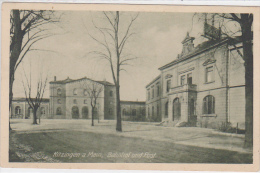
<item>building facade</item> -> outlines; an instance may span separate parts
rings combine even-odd
[[[162,121],[162,114],[161,92],[162,94],[161,90],[162,86],[161,79],[161,75],[159,75],[149,83],[146,87],[146,111],[148,120],[157,122]]]
[[[172,126],[176,126],[181,123],[190,126],[196,126],[214,128],[218,128],[225,123],[230,123],[234,126],[244,129],[245,123],[245,76],[244,61],[238,52],[243,52],[241,44],[234,40],[227,38],[211,39],[202,43],[195,47],[193,43],[194,37],[190,37],[188,32],[187,35],[182,42],[183,46],[182,51],[175,60],[159,68],[160,74],[158,77],[146,86],[147,97],[146,106],[146,116],[150,117],[156,114],[162,121],[167,123]]]
[[[33,109],[31,108],[30,107],[26,99],[27,98],[13,98],[11,109],[11,111],[10,118],[15,119],[29,119],[33,118]],[[40,106],[37,111],[37,117],[44,118],[42,119],[49,118],[49,99],[43,98]]]
[[[120,102],[121,108],[121,112],[122,120],[129,121],[145,121],[145,102],[137,101],[122,101]]]
[[[50,82],[50,118],[61,119],[91,119],[93,113],[95,118],[100,120],[105,119],[115,119],[116,111],[116,107],[115,86],[109,82],[103,81],[95,81],[91,79],[85,77],[80,79],[73,80],[69,78],[62,80],[57,81],[55,76],[53,81]],[[96,97],[96,104],[94,104],[94,100]],[[95,109],[93,105],[96,105]],[[93,106],[93,111],[91,110]]]

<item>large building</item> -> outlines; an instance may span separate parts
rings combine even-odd
[[[180,125],[180,123],[190,126],[195,126],[217,128],[226,123],[230,123],[234,126],[238,125],[240,129],[244,129],[245,121],[245,75],[244,62],[238,51],[243,53],[241,43],[233,39],[227,38],[210,39],[202,43],[195,47],[193,43],[194,37],[190,37],[188,32],[182,43],[183,47],[181,52],[176,59],[165,65],[159,68],[161,74],[150,82],[146,87],[147,96],[146,107],[146,117],[156,119],[172,126]]]
[[[10,118],[17,119],[15,118],[22,119],[29,119],[33,118],[33,111],[30,107],[26,99],[27,98],[13,98],[12,103],[11,109]],[[49,112],[49,99],[43,98],[40,106],[37,111],[37,117],[44,118],[48,118]]]
[[[90,119],[92,116],[92,112],[93,112],[95,118],[101,119],[115,119],[116,113],[116,108],[115,85],[112,84],[106,81],[95,81],[86,77],[79,79],[74,80],[69,78],[62,80],[56,80],[55,76],[53,81],[50,82],[50,118],[61,119]],[[92,111],[92,107],[95,98],[96,98],[95,110]]]

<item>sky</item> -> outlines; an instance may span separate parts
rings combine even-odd
[[[100,12],[80,11],[63,11],[61,19],[59,23],[49,25],[50,31],[56,33],[55,35],[42,40],[33,45],[34,50],[27,53],[23,61],[16,71],[13,91],[15,97],[25,97],[22,81],[25,81],[25,74],[29,78],[31,72],[32,83],[35,84],[39,75],[48,76],[48,82],[53,80],[55,75],[59,81],[67,78],[76,79],[81,78],[86,76],[95,80],[105,80],[113,83],[111,72],[107,62],[88,53],[97,50],[101,50],[100,47],[89,35],[90,34],[101,40],[101,36],[94,27],[93,22],[98,26],[108,26],[108,24]],[[160,74],[158,68],[174,60],[182,50],[182,46],[181,42],[185,37],[187,33],[196,38],[194,41],[195,46],[204,40],[202,36],[203,28],[203,22],[193,19],[193,13],[167,13],[159,12],[155,13],[149,12],[140,12],[131,29],[135,34],[125,46],[125,52],[135,56],[137,59],[133,60],[129,66],[125,66],[125,71],[121,71],[120,78],[121,100],[137,101],[145,101],[146,95],[145,86],[158,75]],[[130,16],[135,16],[137,13],[129,12],[124,12],[121,17],[119,27],[123,30],[129,22]],[[44,95],[45,99],[49,97],[49,86],[48,84]]]

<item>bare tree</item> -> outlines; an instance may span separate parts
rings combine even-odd
[[[237,51],[244,61],[245,73],[245,96],[246,104],[245,109],[246,107],[245,116],[245,147],[253,147],[253,33],[252,29],[253,19],[253,14],[249,14],[243,13],[244,14],[226,13],[209,13],[203,15],[210,16],[206,18],[214,24],[214,22],[218,23],[222,33],[225,37],[230,38],[230,42],[234,47]],[[242,43],[243,53],[235,46],[238,41],[243,42]]]
[[[22,81],[25,94],[26,100],[29,105],[29,106],[33,111],[33,124],[37,124],[37,114],[38,108],[40,108],[42,101],[46,86],[48,77],[46,75],[46,77],[44,80],[41,72],[40,78],[39,76],[36,86],[37,85],[35,96],[32,96],[32,89],[33,91],[32,84],[31,73],[30,71],[30,75],[29,80],[25,72],[24,75],[26,80],[24,83],[24,80]]]
[[[15,72],[27,53],[33,50],[32,47],[35,43],[45,38],[52,36],[54,34],[46,32],[49,29],[42,27],[49,23],[54,23],[60,20],[55,16],[53,11],[45,11],[41,10],[37,11],[33,10],[12,10],[10,14],[10,55],[9,53],[10,59],[10,63],[9,86],[9,109],[11,108],[13,96],[13,85],[15,78]],[[9,121],[9,130],[11,130],[10,123]]]
[[[102,40],[95,37],[89,33],[89,36],[100,46],[101,50],[97,51],[93,51],[88,54],[93,54],[102,59],[108,62],[116,89],[116,114],[117,118],[116,131],[122,131],[121,115],[120,100],[120,72],[124,70],[124,66],[129,65],[130,61],[137,58],[131,54],[127,54],[124,50],[126,45],[129,40],[135,33],[131,32],[131,28],[134,22],[137,19],[138,15],[130,16],[129,24],[123,25],[128,22],[125,20],[120,20],[120,16],[123,15],[118,11],[114,12],[103,12],[103,16],[107,26],[97,26],[94,22],[92,22],[95,28],[102,37]]]
[[[95,115],[98,116],[98,120],[99,119],[99,115],[96,115],[97,112],[96,111],[97,107],[96,109],[97,103],[99,98],[101,93],[102,93],[104,86],[94,81],[90,80],[86,80],[82,83],[82,87],[87,94],[89,96],[92,110],[92,121],[91,125],[94,126],[94,117]]]

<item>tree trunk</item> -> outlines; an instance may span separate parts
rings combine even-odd
[[[9,111],[10,109],[12,104],[13,94],[12,89],[13,91],[13,86],[15,70],[15,66],[19,58],[21,51],[23,36],[23,32],[21,29],[20,14],[19,10],[13,10],[13,15],[14,21],[13,19],[14,25],[14,33],[10,47],[10,64],[9,71],[10,69],[9,76]],[[10,121],[9,122],[9,130],[11,130]]]
[[[37,124],[37,109],[39,108],[33,108],[33,124]]]
[[[94,126],[94,107],[92,107],[92,122],[91,126]]]
[[[248,17],[246,16],[241,16],[242,21],[241,25],[242,33],[243,47],[243,51],[245,63],[245,98],[246,102],[245,113],[245,141],[244,146],[247,147],[252,148],[253,146],[253,54],[252,37],[251,26],[253,25],[248,23]],[[245,15],[249,15],[247,14],[242,14]]]
[[[118,86],[120,85],[116,86],[116,110],[117,120],[116,131],[117,131],[121,132],[122,130],[121,116],[121,112],[120,109],[121,111],[120,104],[120,86]]]

